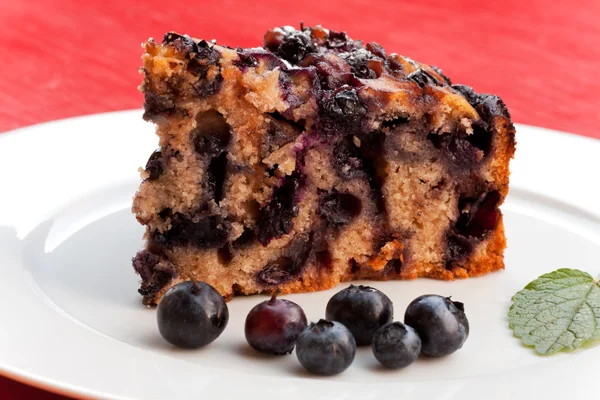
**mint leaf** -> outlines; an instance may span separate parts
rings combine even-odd
[[[509,325],[515,336],[520,337],[525,345],[534,346],[537,353],[545,355],[557,352],[564,349],[572,350],[581,346],[585,341],[590,340],[600,339],[600,283],[594,280],[592,276],[582,271],[570,269],[561,269],[544,275],[530,283],[512,298],[513,303],[509,311]]]

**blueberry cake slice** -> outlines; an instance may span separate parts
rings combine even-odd
[[[508,192],[509,162],[515,150],[515,132],[505,105],[497,96],[475,93],[470,87],[451,83],[441,70],[385,50],[378,44],[352,40],[347,34],[318,27],[296,30],[288,26],[267,31],[263,47],[246,49],[225,47],[172,32],[166,34],[160,45],[151,39],[144,44],[143,66],[144,120],[155,122],[160,147],[150,156],[142,174],[143,179],[132,208],[139,222],[146,226],[146,247],[133,258],[133,266],[142,279],[140,291],[146,304],[156,303],[168,287],[191,277],[211,284],[226,297],[279,290],[284,293],[322,290],[351,279],[408,279],[426,277],[449,280],[480,275],[503,268],[504,233],[500,206]]]

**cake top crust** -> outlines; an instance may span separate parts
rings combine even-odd
[[[165,113],[185,110],[188,104],[201,100],[211,107],[219,107],[224,100],[222,93],[238,96],[261,112],[279,120],[289,122],[312,141],[337,142],[339,138],[353,135],[360,139],[382,132],[391,135],[402,131],[426,134],[436,148],[447,148],[451,167],[467,170],[489,158],[492,137],[501,125],[508,127],[507,132],[514,132],[507,108],[498,96],[477,93],[468,86],[455,84],[437,68],[394,53],[390,54],[377,42],[364,43],[349,37],[346,33],[329,30],[320,26],[295,28],[284,26],[268,30],[264,37],[263,47],[247,48],[233,48],[171,32],[166,33],[160,45],[151,39],[144,44],[144,82],[140,88],[145,94],[145,120],[155,120]]]
[[[384,121],[422,118],[425,114],[431,115],[434,129],[455,130],[456,124],[444,125],[445,120],[466,121],[492,120],[496,115],[510,122],[510,116],[505,105],[497,96],[476,94],[471,88],[463,85],[453,85],[450,79],[439,68],[415,61],[408,57],[393,53],[389,53],[377,42],[366,43],[351,38],[344,32],[338,32],[320,27],[305,27],[301,25],[300,29],[287,26],[271,29],[264,36],[263,47],[235,49],[172,32],[165,34],[161,46],[150,40],[146,43],[147,54],[187,61],[186,70],[202,79],[210,76],[211,69],[235,66],[243,74],[258,74],[264,77],[275,70],[279,71],[278,81],[287,108],[276,110],[288,119],[297,121],[306,117],[305,113],[297,111],[307,102],[314,99],[325,126],[322,130],[327,131],[327,119],[346,120],[348,126],[356,126],[356,122],[369,115],[370,129],[378,128]],[[198,90],[200,96],[210,96],[216,92],[216,82]],[[466,127],[467,133],[471,133],[469,122],[461,121]],[[161,71],[171,77],[173,71]]]

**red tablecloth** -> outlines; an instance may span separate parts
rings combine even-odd
[[[346,30],[352,37],[379,41],[385,48],[440,67],[456,82],[467,83],[479,91],[498,94],[505,100],[516,122],[538,125],[600,138],[600,22],[600,2],[596,0],[573,0],[569,2],[554,0],[511,0],[497,1],[463,0],[441,2],[430,0],[329,1],[323,0],[274,0],[266,2],[224,0],[220,2],[151,0],[139,1],[109,0],[6,0],[0,2],[0,132],[45,121],[92,113],[141,107],[142,97],[135,89],[141,79],[138,73],[141,52],[140,43],[150,36],[160,39],[167,30],[175,30],[233,46],[259,46],[265,29],[278,25],[319,24],[338,30]],[[60,398],[0,377],[0,398],[27,398],[56,399]]]

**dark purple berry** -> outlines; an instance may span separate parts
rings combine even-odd
[[[267,286],[276,286],[293,279],[295,272],[293,259],[289,257],[281,256],[267,264],[257,275],[257,281],[261,284]]]
[[[410,303],[406,311],[404,319],[404,323],[415,329],[421,339],[422,344],[421,353],[428,356],[437,357],[448,355],[461,348],[469,335],[469,324],[464,311],[464,307],[462,303],[453,301],[448,297],[444,297],[437,295],[424,295],[417,298]]]
[[[189,36],[185,35],[181,35],[174,32],[169,32],[164,35],[163,39],[162,44],[165,45],[169,44],[174,47],[176,51],[189,53],[190,52],[196,52],[196,44]]]
[[[456,84],[451,87],[464,96],[467,101],[475,108],[481,117],[486,123],[491,124],[493,123],[493,116],[498,115],[510,120],[510,115],[503,101],[498,96],[487,94],[477,94],[471,87],[464,85]]]
[[[173,42],[177,40],[186,40],[186,37],[175,32],[171,31],[164,34],[162,44],[168,44]]]
[[[426,70],[418,69],[406,77],[411,80],[417,83],[420,87],[424,87],[428,85],[434,86],[439,84],[437,80],[430,74]]]
[[[214,44],[209,43],[205,40],[198,42],[197,49],[196,59],[202,60],[211,65],[217,65],[219,61],[221,56],[219,52],[215,49]]]
[[[356,340],[357,345],[371,345],[374,333],[382,326],[393,321],[393,305],[390,299],[382,292],[374,288],[362,285],[358,286],[351,285],[334,295],[329,301],[326,308],[326,319],[331,320],[338,321],[347,327],[353,335]]]
[[[394,322],[385,325],[375,332],[373,337],[372,348],[375,358],[383,365],[388,368],[393,369],[403,368],[413,363],[418,357],[421,351],[421,339],[413,328],[400,322]]]
[[[226,177],[227,167],[227,154],[224,152],[218,156],[212,158],[209,164],[206,175],[205,190],[206,196],[218,203],[223,199],[223,189]]]
[[[219,78],[221,79],[220,72],[213,82],[207,82],[206,79],[209,70],[211,66],[218,66],[221,55],[211,44],[203,40],[196,44],[193,50],[194,54],[189,59],[187,67],[187,71],[199,77],[200,79],[195,85],[196,91],[201,92],[203,87],[215,86],[216,82]],[[204,96],[199,93],[203,98],[205,96]]]
[[[345,135],[356,134],[361,132],[364,121],[364,117],[367,112],[367,108],[363,102],[359,97],[355,89],[345,86],[335,92],[328,92],[322,99],[320,103],[319,121],[316,129],[323,137],[328,138]]]
[[[346,179],[362,178],[366,176],[364,170],[364,165],[358,149],[354,144],[351,137],[349,136],[338,141],[334,147],[333,152],[332,163],[335,170],[341,178]]]
[[[309,33],[308,32],[296,31],[285,37],[277,50],[277,55],[293,64],[297,64],[308,54],[316,50]]]
[[[360,214],[362,206],[360,199],[353,195],[348,193],[341,193],[335,192],[326,194],[320,197],[318,213],[330,224],[333,226],[340,227],[348,224]]]
[[[236,49],[239,59],[239,60],[233,62],[234,65],[243,70],[249,67],[254,67],[258,66],[258,61],[256,57],[250,52],[245,50],[240,47]]]
[[[170,343],[176,346],[186,348],[196,348],[204,346],[214,341],[223,331],[228,323],[229,315],[227,306],[222,296],[211,286],[203,282],[193,282],[187,281],[178,284],[167,290],[158,304],[157,313],[158,328],[162,336]]]
[[[271,70],[279,66],[283,70],[287,69],[286,65],[280,58],[268,51],[263,49],[244,49],[238,48],[237,50],[239,59],[232,63],[243,71],[250,67],[257,67],[262,62],[265,68]]]
[[[510,114],[504,102],[497,96],[489,94],[478,94],[479,104],[476,108],[481,118],[489,124],[493,125],[494,122],[493,119],[494,116],[500,116],[510,120]]]
[[[284,145],[289,143],[296,139],[304,128],[293,122],[288,121],[280,114],[275,112],[268,114],[272,117],[269,121],[266,133],[263,136],[260,145],[261,156],[265,158],[270,154],[280,148]]]
[[[195,89],[198,96],[202,99],[204,99],[217,93],[220,89],[222,85],[223,79],[222,75],[220,73],[211,80],[201,79],[193,85],[194,89]]]
[[[159,263],[160,257],[154,254],[147,250],[141,250],[132,260],[132,264],[136,273],[140,275],[141,279],[146,282],[151,280],[153,275],[155,266]]]
[[[303,180],[299,173],[296,172],[285,177],[281,186],[274,190],[273,197],[269,203],[261,209],[258,221],[258,241],[265,246],[272,240],[290,232],[293,227],[293,218],[297,216],[298,210],[297,198],[300,190],[303,184]]]
[[[443,134],[433,133],[433,132],[427,134],[427,138],[436,149],[441,149],[444,144],[445,140],[445,135]]]
[[[429,133],[426,138],[432,143],[435,148],[440,150],[444,158],[451,163],[454,168],[459,170],[471,168],[481,162],[488,153],[491,147],[492,135],[480,124],[476,122],[473,126],[473,134],[467,134],[463,132],[459,132],[451,134],[447,133],[441,134]]]
[[[160,149],[153,152],[149,158],[146,164],[145,169],[148,174],[149,174],[148,179],[151,180],[156,180],[161,176],[164,171],[164,167],[162,153]]]
[[[256,279],[259,284],[269,287],[275,287],[281,284],[289,281],[299,276],[311,252],[313,243],[313,233],[301,235],[294,239],[285,250],[283,255],[270,262],[257,274]]]
[[[197,127],[192,130],[190,134],[194,144],[195,151],[200,155],[217,156],[226,150],[231,140],[231,128],[224,118],[221,114],[213,111],[209,111],[202,114],[197,117],[198,122]]]
[[[445,253],[446,257],[447,268],[451,269],[454,265],[455,262],[464,260],[474,251],[474,247],[472,241],[465,237],[459,234],[453,233],[447,234],[446,243],[446,249]]]
[[[236,250],[244,248],[248,246],[256,240],[256,234],[254,230],[253,229],[245,228],[241,235],[238,238],[233,241],[231,245],[234,250]]]
[[[175,105],[173,96],[169,94],[158,94],[147,90],[144,94],[144,110],[143,119],[147,121],[151,121],[156,117],[162,114],[168,113],[172,113],[175,109]]]
[[[248,313],[245,323],[245,336],[247,341],[251,347],[260,352],[282,355],[291,353],[296,343],[297,338],[307,325],[307,320],[304,312],[299,305],[291,301],[283,299],[277,299],[274,294],[271,299],[258,304]]]
[[[376,72],[369,68],[369,60],[373,58],[373,56],[370,52],[365,49],[359,49],[352,52],[346,53],[341,53],[340,56],[342,58],[350,65],[352,73],[354,73],[356,77],[364,79],[372,79],[377,77]]]
[[[175,271],[165,263],[161,263],[161,257],[151,252],[149,248],[141,251],[132,259],[132,263],[135,270],[140,276],[142,280],[140,287],[138,291],[143,297],[143,303],[147,305],[153,304],[155,299],[156,294],[160,292],[165,286],[167,286],[176,275]]]
[[[492,141],[492,134],[486,128],[483,122],[477,121],[472,124],[473,133],[466,136],[466,139],[470,144],[483,152],[484,156],[488,154],[491,149]]]
[[[170,230],[162,234],[164,245],[176,245],[180,246],[193,245],[201,249],[216,248],[220,248],[227,243],[228,233],[227,225],[220,216],[208,216],[195,221],[179,214],[175,214],[172,218],[171,222],[172,226]]]
[[[452,162],[456,166],[460,168],[469,168],[478,163],[482,160],[484,155],[482,151],[471,144],[469,140],[461,135],[452,135],[447,142],[447,145],[445,154],[446,158]]]
[[[347,120],[355,121],[361,118],[368,111],[358,96],[356,90],[352,89],[342,89],[334,94],[333,97],[324,100],[323,106],[323,110],[326,115],[335,120],[342,121],[349,121]]]
[[[350,332],[345,326],[338,322],[332,321],[320,320],[319,322],[310,324],[299,336],[296,345],[296,352],[298,359],[302,366],[310,372],[318,375],[329,376],[339,374],[348,368],[352,363],[354,359],[356,351],[356,343],[354,338]]]
[[[481,239],[489,232],[495,229],[500,219],[500,213],[498,206],[500,199],[500,195],[498,191],[491,191],[481,196],[480,198],[473,202],[470,200],[463,200],[459,203],[460,215],[455,227],[457,232],[465,236]]]

